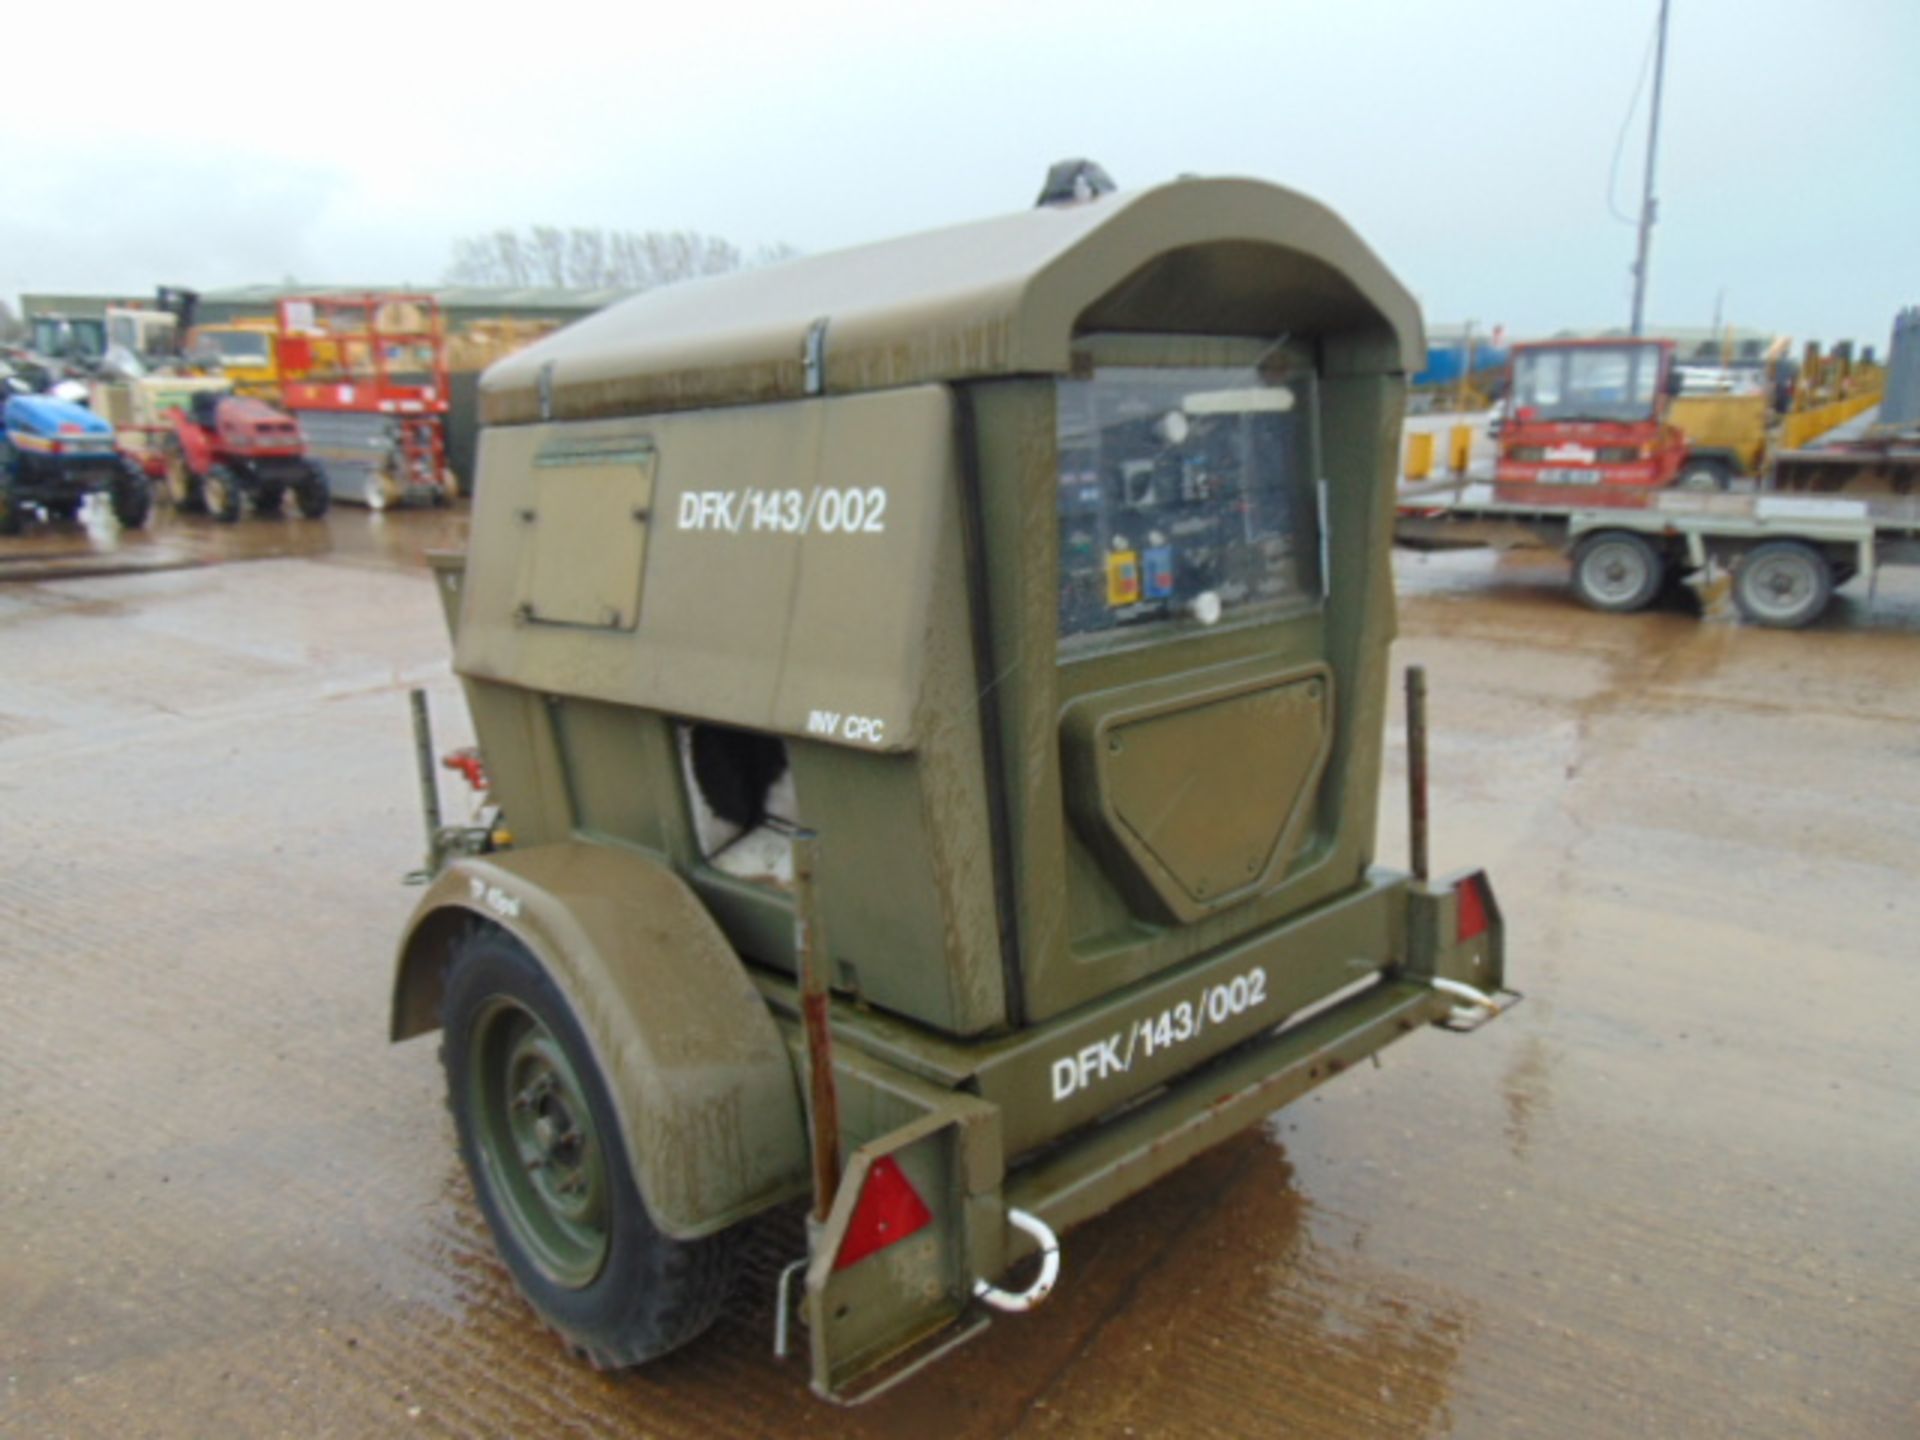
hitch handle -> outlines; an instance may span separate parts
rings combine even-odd
[[[410,690],[410,698],[420,791],[427,846],[426,873],[430,875],[437,870],[441,856],[442,816],[433,757],[433,747],[427,695],[423,687]]]
[[[791,839],[794,871],[794,942],[809,1079],[809,1117],[814,1196],[813,1220],[823,1225],[831,1210],[841,1181],[839,1105],[833,1068],[828,969],[829,959],[818,915],[816,889],[817,833],[801,828]]]

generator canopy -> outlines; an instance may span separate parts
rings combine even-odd
[[[592,315],[491,366],[482,379],[484,422],[514,424],[758,403],[996,376],[1069,372],[1075,335],[1124,331],[1348,340],[1326,357],[1329,368],[1415,373],[1425,361],[1417,305],[1370,249],[1331,210],[1287,188],[1245,179],[1185,179],[1063,207],[1046,207],[651,291]]]

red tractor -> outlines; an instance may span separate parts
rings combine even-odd
[[[193,394],[187,407],[171,413],[171,430],[164,447],[167,485],[177,510],[203,509],[221,522],[232,523],[240,517],[244,498],[258,514],[277,514],[290,490],[303,517],[318,518],[329,508],[330,493],[325,476],[307,456],[304,438],[292,417],[257,399],[210,391]]]

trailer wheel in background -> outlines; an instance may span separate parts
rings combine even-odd
[[[740,1252],[736,1231],[690,1241],[675,1240],[656,1228],[637,1191],[612,1102],[581,1028],[563,995],[528,949],[503,931],[482,924],[455,943],[442,1006],[443,1060],[461,1153],[485,1218],[515,1280],[541,1317],[598,1369],[639,1365],[695,1338],[717,1319],[737,1272]]]
[[[1804,542],[1783,540],[1758,545],[1741,558],[1733,574],[1733,599],[1742,617],[1753,623],[1776,628],[1797,628],[1807,625],[1825,610],[1832,594],[1834,579],[1830,564],[1818,550]]]
[[[1587,605],[1601,611],[1624,613],[1645,609],[1660,591],[1666,567],[1662,554],[1644,537],[1631,531],[1613,530],[1586,535],[1577,545],[1573,557],[1573,586],[1578,597]]]

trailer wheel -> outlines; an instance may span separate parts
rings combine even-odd
[[[201,483],[201,494],[206,509],[218,522],[232,524],[240,518],[242,507],[242,491],[237,477],[225,466],[216,464],[210,467]]]
[[[1578,597],[1593,609],[1624,614],[1646,608],[1659,592],[1664,579],[1665,563],[1659,551],[1644,537],[1631,531],[1613,530],[1589,535],[1580,541],[1573,555],[1573,586]]]
[[[600,1369],[632,1366],[657,1357],[697,1337],[717,1319],[738,1268],[739,1239],[731,1232],[684,1243],[657,1230],[638,1193],[610,1098],[570,1006],[532,954],[513,937],[484,925],[456,943],[443,1000],[443,1061],[460,1150],[482,1211],[508,1268],[534,1308],[574,1351]]]
[[[1830,564],[1819,551],[1801,541],[1766,542],[1747,552],[1740,560],[1733,575],[1733,597],[1740,614],[1751,623],[1777,628],[1801,628],[1817,618],[1827,608],[1835,582]]]

